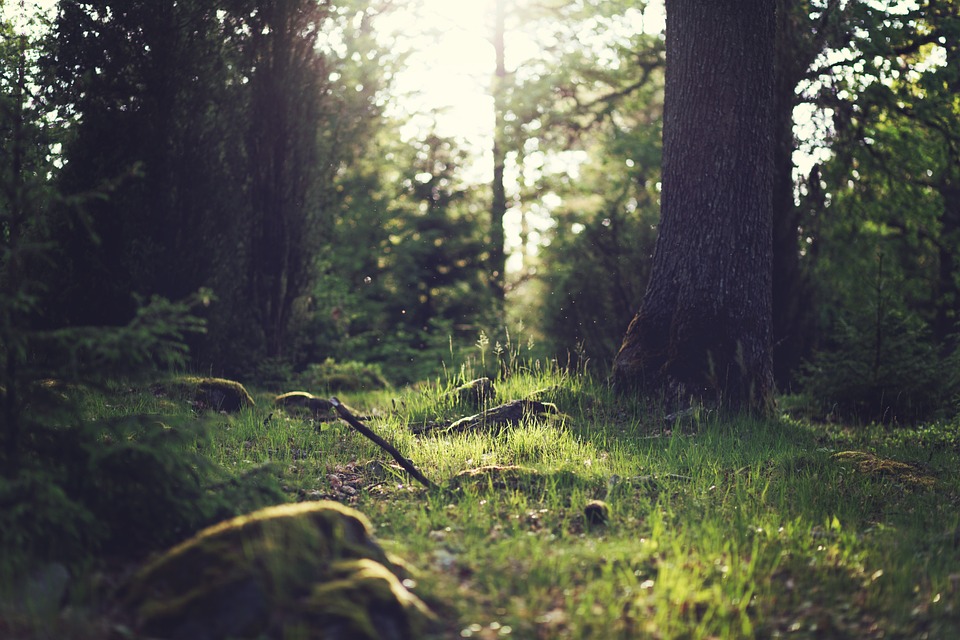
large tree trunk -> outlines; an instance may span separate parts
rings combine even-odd
[[[674,399],[698,398],[734,410],[767,410],[772,399],[771,316],[773,139],[772,132],[775,14],[774,0],[668,0],[661,212],[660,227],[650,281],[640,309],[629,326],[614,365],[614,379],[619,387],[638,387],[646,393],[666,393]]]

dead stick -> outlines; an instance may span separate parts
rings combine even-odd
[[[435,484],[428,479],[406,458],[395,448],[352,415],[349,410],[335,397],[331,397],[330,401],[340,417],[356,430],[386,451],[414,478],[428,488],[436,488]]]

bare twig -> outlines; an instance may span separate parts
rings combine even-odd
[[[428,479],[406,458],[395,448],[365,425],[350,412],[336,397],[332,397],[330,401],[339,416],[356,430],[387,452],[415,479],[428,488],[436,488],[435,484]]]

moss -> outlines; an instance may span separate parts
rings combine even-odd
[[[609,519],[609,509],[608,504],[601,500],[591,500],[584,506],[584,515],[586,522],[590,525],[606,525]]]
[[[325,629],[324,638],[343,638],[347,640],[384,640],[413,638],[416,630],[434,616],[424,604],[407,590],[396,576],[379,563],[366,559],[340,561],[333,565],[330,578],[314,587],[310,594],[298,603],[303,619]]]
[[[297,625],[307,617],[312,625],[328,620],[341,625],[340,618],[351,618],[355,613],[339,612],[339,619],[329,607],[312,607],[310,594],[330,583],[343,579],[343,562],[362,560],[380,568],[381,581],[389,581],[393,617],[398,628],[409,628],[408,611],[426,611],[425,606],[404,588],[395,574],[396,568],[373,538],[370,524],[361,513],[334,502],[311,502],[270,507],[214,525],[173,548],[137,572],[127,584],[120,602],[143,633],[162,638],[187,637],[195,638],[254,637],[278,626]],[[390,609],[385,603],[378,611]]]
[[[255,402],[241,383],[221,378],[190,376],[182,376],[154,386],[155,392],[171,394],[178,397],[191,399],[197,409],[212,409],[216,411],[236,412],[243,408],[255,406]]]
[[[923,472],[916,466],[890,459],[881,458],[871,453],[860,451],[844,451],[834,454],[834,458],[841,461],[852,462],[860,473],[871,476],[890,478],[900,482],[926,488],[930,488],[936,483],[936,479],[932,476]]]

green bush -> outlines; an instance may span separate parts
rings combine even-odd
[[[370,365],[357,362],[345,362],[339,363],[329,358],[322,363],[309,365],[299,378],[299,383],[304,387],[310,390],[339,391],[368,391],[388,388],[389,384],[379,365]]]
[[[805,396],[818,417],[832,416],[845,420],[889,423],[914,423],[954,411],[960,392],[960,355],[946,351],[942,345],[937,344],[923,322],[919,318],[892,311],[881,320],[879,327],[864,320],[839,322],[831,346],[820,351],[802,369],[799,378]]]

